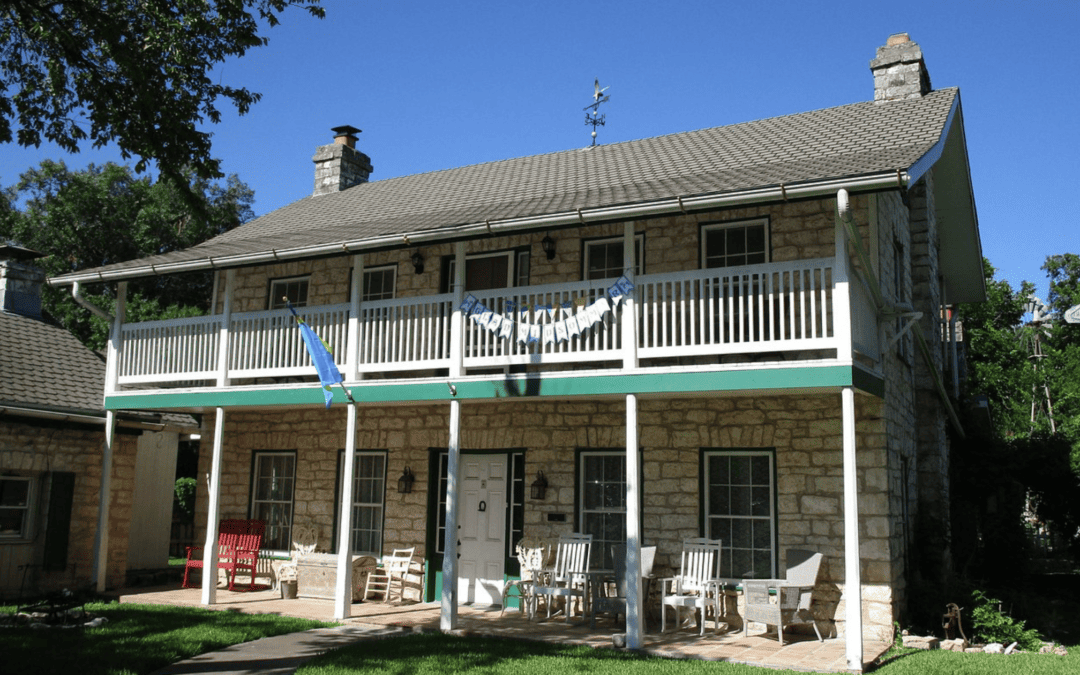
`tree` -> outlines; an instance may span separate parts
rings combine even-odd
[[[218,160],[211,157],[211,134],[197,128],[201,123],[219,123],[218,97],[228,99],[243,115],[262,95],[220,83],[211,73],[215,66],[268,42],[259,29],[279,24],[278,16],[290,6],[301,7],[317,18],[325,16],[319,0],[222,0],[197,2],[169,0],[103,0],[60,2],[53,0],[0,0],[0,143],[16,141],[23,146],[37,146],[46,139],[73,153],[87,140],[96,148],[115,142],[125,159],[138,156],[135,171],[142,172],[152,160],[162,175],[182,188],[186,184],[184,166],[203,179],[222,178]]]
[[[186,248],[231,229],[252,218],[253,191],[233,174],[220,184],[187,173],[183,190],[170,182],[135,176],[130,168],[110,163],[103,166],[90,165],[85,171],[70,171],[64,162],[47,161],[23,174],[17,185],[5,190],[6,212],[0,204],[0,237],[49,256],[37,262],[50,276]],[[208,309],[213,277],[207,272],[184,275],[172,275],[130,282],[127,313],[132,321],[201,314]],[[103,348],[109,327],[76,304],[67,292],[47,287],[43,292],[43,305],[48,314],[93,349]],[[112,286],[86,295],[104,309],[110,309],[115,301]],[[198,208],[190,207],[191,198],[198,200]]]

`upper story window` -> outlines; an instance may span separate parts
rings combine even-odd
[[[465,292],[471,292],[529,285],[529,250],[515,250],[473,254],[466,256],[465,277]],[[442,282],[443,292],[450,292],[456,273],[456,263],[453,256],[445,256],[443,266],[444,274]]]
[[[623,262],[624,240],[622,236],[600,239],[584,240],[583,263],[584,267],[583,276],[585,280],[596,280],[621,277],[625,272]],[[643,251],[643,235],[638,233],[635,237],[635,264],[634,275],[641,274],[644,268]]]
[[[308,299],[309,277],[303,276],[271,280],[269,294],[269,309],[284,309],[286,305],[286,298],[295,307],[302,307],[307,305]]]
[[[768,222],[765,218],[749,221],[706,224],[702,226],[701,264],[703,268],[729,267],[765,263],[769,258]]]
[[[32,491],[31,479],[27,477],[11,476],[2,476],[0,480],[0,540],[25,539],[29,537]]]
[[[395,298],[397,266],[390,266],[364,269],[363,280],[362,301],[373,301]]]

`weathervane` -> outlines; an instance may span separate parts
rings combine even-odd
[[[605,125],[605,121],[606,115],[600,115],[598,111],[600,104],[608,101],[610,96],[603,94],[609,87],[601,88],[597,77],[594,82],[594,103],[584,108],[586,113],[585,124],[593,126],[593,131],[591,132],[592,140],[592,146],[596,146],[596,127]]]

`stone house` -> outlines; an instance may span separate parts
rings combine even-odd
[[[193,431],[190,418],[146,412],[106,411],[102,400],[107,366],[103,356],[89,349],[43,314],[40,293],[46,275],[32,263],[40,254],[17,246],[1,245],[0,250],[0,400],[0,597],[10,600],[32,597],[62,589],[79,590],[95,582],[96,569],[103,573],[102,584],[114,587],[122,584],[127,569],[162,567],[167,563],[177,445],[181,435]],[[106,559],[96,560],[95,537],[103,521],[108,523],[111,540]],[[112,434],[111,471],[103,485],[102,472],[107,431]],[[100,508],[102,494],[108,494],[107,509]],[[155,490],[164,490],[169,499],[163,500]]]
[[[199,465],[210,485],[197,506],[211,543],[219,517],[255,517],[268,521],[267,547],[285,554],[294,525],[317,527],[322,549],[339,553],[335,615],[348,616],[349,556],[413,547],[425,566],[423,597],[443,600],[443,628],[455,626],[457,603],[501,603],[502,580],[516,575],[515,542],[581,531],[593,534],[593,566],[609,567],[611,544],[656,544],[660,567],[677,566],[683,538],[701,536],[723,540],[722,577],[779,577],[787,548],[812,548],[826,555],[813,610],[825,630],[847,638],[850,662],[862,664],[860,635],[888,636],[905,600],[907,581],[917,568],[940,572],[947,546],[949,434],[961,432],[954,411],[956,356],[945,308],[984,298],[982,260],[958,89],[931,89],[919,45],[898,34],[871,61],[875,100],[755,122],[371,182],[372,161],[356,148],[358,129],[338,126],[334,143],[317,149],[315,193],[189,250],[53,278],[56,285],[95,280],[119,284],[147,275],[216,269],[214,308],[205,318],[114,325],[106,408],[202,412],[206,431]],[[283,298],[288,298],[331,349],[344,378],[328,409]]]

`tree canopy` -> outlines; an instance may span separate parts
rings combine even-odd
[[[49,0],[0,0],[0,142],[16,141],[22,146],[37,146],[46,139],[73,153],[86,141],[97,147],[115,142],[125,159],[136,157],[135,171],[142,172],[152,160],[161,174],[181,187],[186,185],[185,168],[201,179],[222,178],[218,160],[211,156],[211,134],[198,128],[201,123],[219,123],[218,98],[228,99],[242,115],[261,98],[259,93],[221,83],[212,73],[215,66],[268,42],[260,30],[277,25],[282,11],[296,6],[321,19],[325,15],[319,0],[139,0],[84,0],[72,3]]]
[[[233,174],[221,183],[186,173],[183,190],[171,182],[135,176],[129,167],[111,163],[72,172],[63,162],[47,161],[23,174],[16,185],[6,189],[0,203],[0,240],[10,240],[48,256],[36,262],[49,276],[187,248],[252,219],[253,191]],[[213,278],[207,272],[187,275],[172,275],[131,282],[127,311],[131,321],[137,321],[202,313],[208,308]],[[104,347],[108,328],[100,319],[94,319],[63,290],[46,288],[43,293],[43,306],[50,316],[94,349]],[[88,297],[105,310],[110,307],[114,301],[112,286]],[[191,198],[198,200],[197,208],[191,207]]]

